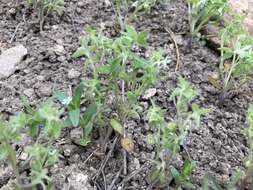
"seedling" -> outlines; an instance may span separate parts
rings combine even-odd
[[[114,6],[114,11],[118,19],[121,29],[121,31],[124,31],[127,25],[138,16],[146,12],[150,12],[151,8],[156,5],[159,1],[160,0],[115,0],[113,4]]]
[[[145,47],[147,43],[146,40],[146,34],[142,32],[138,33],[133,27],[128,26],[125,32],[119,37],[113,40],[102,35],[91,29],[88,30],[88,37],[81,40],[81,47],[74,53],[74,57],[80,57],[85,56],[86,60],[85,65],[86,73],[92,72],[92,79],[90,80],[83,81],[85,87],[84,90],[84,102],[89,105],[96,105],[96,117],[93,122],[93,126],[99,126],[101,140],[110,136],[111,128],[103,128],[110,124],[114,130],[123,135],[124,135],[124,125],[126,121],[131,118],[138,119],[139,115],[138,113],[141,108],[138,104],[138,99],[144,92],[148,88],[156,84],[158,76],[158,72],[161,65],[167,62],[167,60],[163,58],[163,51],[154,52],[149,59],[144,59],[132,50],[133,47]],[[114,117],[108,117],[108,115],[114,115]],[[85,126],[88,123],[83,122]]]
[[[60,133],[63,126],[60,120],[60,116],[62,112],[55,108],[51,100],[41,105],[38,109],[34,109],[26,104],[26,113],[21,113],[17,116],[11,117],[9,121],[5,121],[1,120],[0,125],[1,134],[0,135],[0,158],[4,160],[8,160],[13,170],[17,180],[17,188],[21,189],[29,187],[35,189],[37,185],[41,185],[45,190],[47,186],[48,187],[50,180],[47,175],[47,171],[45,168],[57,161],[58,157],[58,153],[51,148],[52,144],[55,139],[59,138]],[[29,155],[28,161],[27,159],[26,163],[30,163],[31,171],[30,180],[30,184],[24,184],[20,176],[16,158],[16,152],[12,145],[20,140],[21,136],[25,131],[34,138],[36,144],[26,149]],[[39,144],[41,140],[44,144]]]
[[[35,144],[35,145],[27,147],[26,150],[29,156],[31,170],[30,175],[31,184],[28,185],[32,187],[33,187],[34,190],[38,189],[36,187],[37,185],[41,185],[42,189],[45,190],[50,188],[48,187],[52,187],[51,179],[48,175],[48,172],[47,167],[51,166],[57,162],[60,156],[59,153],[55,150],[44,146],[40,144]]]
[[[232,22],[230,22],[220,33],[221,45],[220,52],[221,50],[221,55],[219,67],[219,79],[221,82],[221,92],[220,101],[223,101],[228,96],[228,92],[235,90],[235,92],[239,88],[250,79],[250,74],[252,73],[253,63],[253,52],[252,50],[253,38],[248,36],[241,25],[243,18],[238,16],[235,16]]]
[[[88,85],[83,82],[81,82],[76,89],[73,96],[68,96],[61,92],[55,92],[54,97],[55,97],[67,108],[68,116],[64,123],[66,127],[76,127],[81,126],[81,127],[83,131],[82,136],[80,141],[80,145],[85,146],[90,142],[90,140],[89,136],[93,127],[93,120],[96,115],[97,111],[97,105],[95,104],[90,104],[83,114],[81,111],[81,107],[82,95],[84,92],[85,87],[87,91],[87,86]]]
[[[37,10],[39,19],[40,27],[40,31],[44,30],[43,29],[44,22],[47,17],[50,13],[55,11],[60,14],[62,11],[64,7],[64,0],[27,0],[28,4],[31,6],[36,10]]]
[[[184,147],[184,143],[191,128],[195,126],[199,126],[201,117],[207,113],[207,109],[201,108],[198,105],[194,104],[191,105],[191,110],[189,110],[189,104],[197,94],[190,85],[187,81],[180,77],[178,86],[173,92],[170,99],[174,101],[176,108],[176,115],[170,122],[166,122],[164,119],[163,111],[158,107],[154,105],[149,110],[147,116],[150,125],[157,129],[157,134],[149,136],[149,142],[156,145],[156,153],[155,168],[151,175],[151,181],[155,181],[160,183],[164,185],[169,175],[174,179],[176,189],[181,189],[183,188],[192,189],[195,187],[190,182],[190,176],[194,168],[194,162],[187,160],[185,160],[181,173],[173,166],[173,162],[175,162],[176,155],[180,152],[180,147]]]
[[[201,35],[200,32],[206,25],[210,23],[215,24],[221,19],[225,12],[228,8],[228,1],[226,0],[187,0],[188,2],[188,18],[190,26],[190,33],[192,37],[196,37],[200,38]]]

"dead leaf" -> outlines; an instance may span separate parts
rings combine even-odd
[[[121,145],[126,151],[131,152],[134,150],[134,144],[132,139],[128,138],[122,138],[121,141]]]
[[[220,90],[222,89],[222,86],[220,81],[218,77],[216,76],[218,75],[213,74],[215,75],[209,75],[208,78],[208,82],[214,86],[216,88]]]

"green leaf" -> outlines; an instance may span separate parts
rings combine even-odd
[[[111,119],[110,123],[113,129],[117,132],[122,135],[124,134],[124,129],[122,125],[116,120],[115,119]]]
[[[182,175],[185,177],[189,177],[193,171],[194,167],[195,169],[195,164],[188,160],[185,160],[183,166],[182,171]]]
[[[69,108],[71,110],[76,109],[80,109],[81,99],[84,88],[85,87],[83,83],[81,82],[77,87],[74,93],[74,95],[71,102],[70,101]]]
[[[96,115],[97,111],[97,105],[95,104],[90,104],[87,109],[86,109],[82,118],[81,119],[81,127],[84,128],[89,124],[90,121],[91,123],[92,118]]]
[[[147,34],[143,32],[141,32],[138,34],[137,43],[138,45],[142,46],[146,46],[147,44],[146,40]]]
[[[127,34],[130,38],[131,36],[131,38],[133,41],[137,41],[138,35],[138,34],[132,26],[127,26],[126,28]]]
[[[179,182],[181,178],[181,175],[175,167],[174,168],[172,165],[170,170],[173,177],[177,182]]]
[[[63,123],[63,127],[72,127],[73,125],[70,119],[71,118],[68,118],[64,120]]]
[[[77,127],[79,125],[80,115],[80,109],[77,109],[69,111],[69,117],[71,122],[74,127]]]
[[[203,190],[209,190],[209,187],[212,187],[213,190],[220,190],[224,189],[219,185],[219,183],[216,178],[209,174],[206,174],[204,177],[203,183],[202,188],[203,186]]]
[[[68,105],[72,100],[72,98],[73,97],[67,96],[63,93],[59,91],[56,91],[53,96],[54,97],[64,105]]]
[[[84,56],[88,55],[87,54],[87,52],[86,48],[81,46],[81,48],[80,46],[72,56],[74,58],[78,58]]]
[[[99,67],[98,72],[102,74],[110,74],[111,72],[111,66],[109,65],[103,65]]]

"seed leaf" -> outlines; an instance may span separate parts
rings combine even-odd
[[[115,119],[111,119],[110,123],[113,129],[120,134],[123,135],[124,131],[124,129],[122,125],[116,120]]]

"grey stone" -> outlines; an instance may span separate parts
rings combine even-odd
[[[77,78],[82,74],[80,72],[73,69],[71,69],[70,71],[69,69],[68,76],[69,79],[73,79]]]
[[[0,56],[0,79],[8,78],[11,75],[15,72],[16,66],[17,64],[21,62],[25,55],[26,57],[27,53],[27,49],[22,45],[19,45],[14,47],[13,47],[4,51],[3,52]]]
[[[37,94],[41,97],[47,96],[45,97],[47,97],[51,95],[52,91],[52,86],[48,85],[44,85],[46,86],[41,86],[39,89],[39,93]]]
[[[30,89],[26,89],[23,91],[24,95],[25,95],[30,98],[31,97],[34,95],[34,91],[31,87]]]

